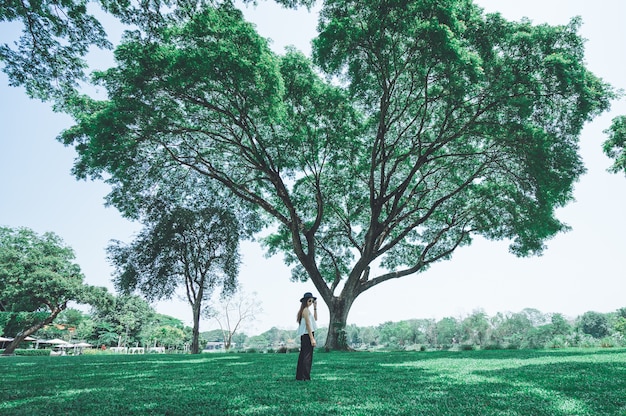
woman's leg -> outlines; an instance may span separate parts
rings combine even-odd
[[[296,380],[310,380],[310,376],[312,364],[313,352],[313,347],[310,340],[308,334],[306,334],[301,336],[301,346],[298,361],[296,376]]]

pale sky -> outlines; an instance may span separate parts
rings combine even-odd
[[[543,256],[519,259],[508,253],[507,242],[492,242],[476,239],[472,245],[458,250],[450,260],[436,264],[424,273],[381,284],[364,293],[355,301],[347,323],[364,326],[415,318],[463,317],[480,307],[491,316],[498,312],[516,312],[527,307],[574,317],[587,311],[610,312],[626,305],[626,269],[623,262],[626,249],[626,176],[606,173],[611,161],[602,154],[601,145],[612,118],[626,112],[626,98],[613,103],[611,110],[587,125],[581,134],[580,149],[587,171],[575,188],[576,201],[557,213],[573,229],[547,242],[548,247]],[[110,189],[100,181],[77,181],[70,173],[75,153],[55,140],[60,131],[73,125],[69,117],[51,112],[50,105],[28,99],[22,89],[9,87],[3,72],[0,81],[0,226],[32,228],[37,232],[53,231],[75,250],[77,262],[85,274],[87,283],[112,288],[111,279],[112,268],[106,260],[105,248],[112,238],[130,242],[140,226],[123,219],[114,208],[105,208],[102,200]],[[488,12],[500,11],[509,21],[527,17],[535,23],[566,24],[572,16],[583,16],[581,35],[587,39],[586,61],[590,70],[617,88],[626,89],[626,2],[622,0],[489,0],[476,2]],[[242,247],[243,261],[239,277],[242,289],[248,293],[255,293],[258,307],[255,320],[244,329],[247,334],[254,335],[274,327],[296,329],[295,316],[303,291],[316,291],[312,283],[292,283],[280,257],[265,258],[257,243],[245,242]],[[259,5],[245,9],[246,16],[255,22],[261,34],[272,39],[272,47],[281,54],[287,44],[310,54],[309,40],[315,35],[316,17],[305,12],[283,11],[271,2],[261,1]],[[157,311],[176,317],[191,325],[191,308],[179,300],[156,303]],[[0,43],[10,42],[15,34],[3,22],[0,26]],[[320,303],[319,324],[328,325],[328,310]],[[93,54],[93,67],[108,60],[108,53]],[[201,331],[217,328],[215,321],[202,321]]]

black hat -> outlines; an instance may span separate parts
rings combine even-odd
[[[313,298],[314,301],[318,299],[317,298],[313,296],[311,292],[306,292],[302,298],[301,297],[300,302],[304,302],[302,301],[306,300],[310,298]]]

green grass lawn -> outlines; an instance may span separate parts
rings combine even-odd
[[[315,352],[311,382],[295,382],[296,354],[234,354],[172,355],[90,355],[59,357],[0,357],[0,415],[305,415],[594,415],[626,415],[626,349],[533,351],[402,352],[384,353],[363,352],[345,353]]]

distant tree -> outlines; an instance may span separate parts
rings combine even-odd
[[[246,346],[248,349],[263,350],[267,349],[271,346],[271,342],[268,340],[264,334],[257,334],[259,335],[250,336],[246,341]]]
[[[615,173],[622,171],[626,174],[626,116],[620,116],[612,119],[612,125],[605,132],[610,137],[604,142],[603,147],[604,153],[610,158],[614,160],[614,164],[609,169],[610,172]]]
[[[491,327],[486,313],[482,310],[475,310],[468,316],[462,320],[461,325],[463,333],[463,341],[476,345],[483,345],[488,338],[490,329]]]
[[[14,340],[5,348],[4,355],[10,355],[27,336],[35,334],[38,330],[54,321],[61,312],[67,308],[68,302],[73,301],[80,304],[106,304],[110,296],[105,288],[86,285],[79,266],[74,261],[75,257],[72,249],[64,244],[60,237],[50,232],[39,235],[27,228],[19,228],[15,229],[0,227],[0,310],[11,316],[8,325],[12,325],[18,317],[23,317],[26,312],[30,318],[13,327]]]
[[[97,320],[94,325],[92,337],[96,342],[98,346],[117,346],[120,339],[120,335],[116,331],[116,326],[110,322]]]
[[[626,307],[624,308],[617,309],[615,319],[613,323],[613,329],[625,339],[626,339]]]
[[[508,22],[500,14],[486,14],[470,0],[422,0],[398,2],[344,0],[323,2],[311,60],[293,49],[278,57],[231,2],[176,9],[148,1],[152,9],[139,11],[136,16],[153,16],[149,30],[129,32],[116,50],[116,66],[94,77],[106,90],[106,101],[78,97],[67,106],[78,123],[60,138],[79,152],[75,172],[79,177],[108,175],[107,182],[122,187],[134,178],[126,167],[166,166],[156,176],[175,164],[217,181],[238,199],[251,204],[273,221],[273,233],[264,240],[270,254],[282,252],[295,280],[311,280],[328,306],[331,317],[326,347],[340,350],[349,312],[357,296],[381,283],[426,271],[433,263],[449,259],[458,247],[470,244],[474,236],[511,241],[510,250],[519,257],[543,252],[546,240],[569,228],[556,217],[556,210],[573,200],[573,185],[584,171],[577,140],[585,123],[608,108],[613,89],[585,68],[584,42],[579,35],[580,18],[562,26],[534,25],[530,21]]]
[[[186,336],[185,329],[177,326],[165,325],[158,325],[150,327],[149,332],[145,334],[148,347],[149,346],[161,346],[170,349],[180,350],[184,349],[188,337]]]
[[[376,345],[380,339],[380,335],[376,328],[371,326],[360,329],[360,337],[363,343],[370,346]]]
[[[522,348],[529,348],[538,349],[545,348],[548,343],[554,338],[552,325],[548,324],[544,324],[546,325],[534,326],[527,330],[522,340]]]
[[[582,333],[590,335],[595,338],[602,338],[609,335],[609,328],[607,316],[601,313],[593,311],[588,311],[579,317],[577,322],[578,326]]]
[[[528,331],[534,327],[531,317],[536,320],[538,319],[535,313],[530,314],[528,309],[525,309],[526,313],[522,312],[514,313],[497,313],[492,320],[493,324],[492,338],[494,342],[513,347],[520,347],[524,338]]]
[[[625,318],[621,316],[617,316],[615,320],[613,326],[614,331],[619,334],[624,339],[626,339],[626,318]]]
[[[94,318],[98,323],[98,339],[101,344],[112,346],[127,346],[132,345],[140,341],[139,335],[145,326],[150,324],[154,321],[155,315],[154,309],[140,296],[123,294],[114,297],[114,301],[104,307],[94,308],[93,312]]]
[[[75,339],[86,340],[92,336],[94,323],[90,315],[83,312],[77,309],[71,308],[67,308],[58,315],[54,322],[44,327],[37,331],[37,336],[44,338],[59,338],[67,340]]]
[[[567,321],[563,315],[559,313],[556,313],[551,316],[551,320],[552,330],[553,335],[560,335],[565,336],[571,334],[573,328],[571,324]]]
[[[360,334],[362,329],[353,324],[349,324],[351,325],[346,326],[346,335],[348,344],[352,347],[358,346],[362,344],[362,340]]]
[[[239,289],[232,295],[222,299],[216,309],[212,311],[209,315],[219,323],[225,350],[230,350],[234,337],[243,327],[246,324],[254,321],[255,317],[262,312],[261,302],[256,293],[247,294]]]
[[[442,319],[436,323],[436,345],[445,346],[443,345],[451,346],[459,342],[461,338],[461,328],[457,319],[451,317],[447,317]]]
[[[139,235],[129,246],[117,241],[108,247],[109,258],[116,269],[114,279],[114,283],[117,290],[127,293],[139,292],[150,300],[169,299],[174,295],[179,287],[183,287],[186,300],[192,309],[193,323],[193,332],[191,352],[195,354],[199,353],[199,332],[200,318],[215,288],[220,286],[224,294],[232,293],[237,287],[237,277],[239,269],[239,222],[232,212],[219,206],[205,207],[195,209],[171,205],[161,200],[155,200],[150,206],[143,220],[145,227]]]
[[[526,316],[532,325],[536,327],[549,323],[549,316],[545,314],[539,310],[534,308],[524,308],[520,313]]]
[[[376,329],[379,335],[379,339],[378,339],[381,344],[389,346],[397,344],[397,338],[395,332],[395,325],[397,324],[391,321],[387,321],[377,326]]]

